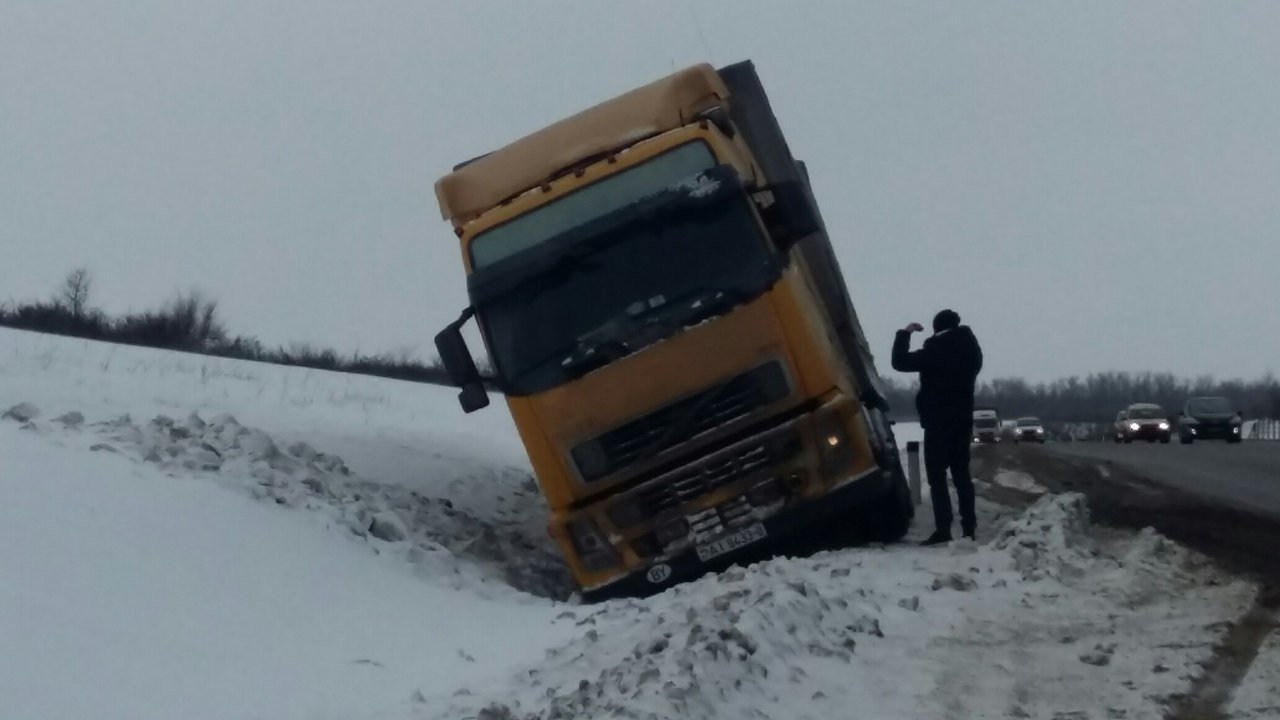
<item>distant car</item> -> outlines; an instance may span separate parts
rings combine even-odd
[[[1158,405],[1146,403],[1135,403],[1119,413],[1115,425],[1115,442],[1131,443],[1135,440],[1159,441],[1163,443],[1170,443],[1172,432],[1167,412]]]
[[[1044,443],[1046,435],[1045,428],[1039,419],[1034,417],[1026,417],[1017,419],[1014,434],[1014,442],[1033,442]]]
[[[1233,410],[1229,401],[1221,397],[1198,397],[1188,400],[1179,416],[1178,431],[1181,444],[1190,444],[1199,439],[1222,439],[1230,443],[1237,443],[1241,441],[1243,420],[1241,413]]]
[[[1016,439],[1017,431],[1017,420],[1002,420],[1000,424],[1000,437],[1004,440],[1012,442]]]

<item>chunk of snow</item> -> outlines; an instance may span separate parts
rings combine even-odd
[[[392,511],[385,511],[374,516],[367,532],[377,538],[389,542],[401,542],[407,539],[409,534],[404,522],[399,515]]]
[[[38,417],[40,413],[39,409],[33,404],[29,402],[23,402],[10,407],[2,414],[0,414],[0,418],[14,420],[20,423],[30,422]]]
[[[77,411],[72,411],[53,418],[53,421],[60,423],[69,428],[77,428],[83,424],[85,419],[83,414]]]

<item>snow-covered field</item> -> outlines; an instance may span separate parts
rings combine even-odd
[[[500,406],[465,417],[448,389],[89,342],[0,329],[0,411],[17,406],[0,430],[0,718],[487,718],[1159,718],[1168,699],[1185,691],[1225,629],[1254,600],[1255,586],[1226,576],[1157,534],[1092,533],[1081,496],[1045,496],[1027,511],[989,510],[983,541],[927,550],[907,545],[832,551],[801,559],[777,559],[683,585],[654,598],[581,606],[567,596],[566,579],[544,534],[545,512],[509,420]],[[1034,479],[1015,478],[1021,488],[1036,491]]]

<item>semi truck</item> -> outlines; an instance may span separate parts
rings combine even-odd
[[[468,297],[465,309],[434,340],[464,412],[487,407],[491,391],[504,397],[549,510],[548,528],[585,599],[648,594],[717,568],[769,553],[781,541],[824,526],[846,529],[867,540],[894,541],[906,534],[913,512],[881,380],[816,203],[806,166],[793,157],[752,62],[719,68],[698,64],[585,110],[454,168],[434,185],[440,209],[460,243]],[[482,375],[462,330],[474,318],[492,370]]]

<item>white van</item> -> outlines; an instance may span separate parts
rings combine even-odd
[[[993,408],[975,408],[973,415],[973,426],[972,435],[974,443],[995,443],[1000,441],[1000,422],[997,411]]]

